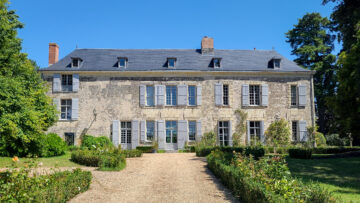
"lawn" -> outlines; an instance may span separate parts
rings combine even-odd
[[[354,202],[360,202],[360,157],[356,157],[352,158],[316,159],[305,160],[299,159],[295,159],[287,158],[288,165],[290,170],[292,174],[305,180],[305,181],[314,180],[319,182],[321,186],[325,187],[330,191],[342,201],[347,202],[353,201]]]
[[[38,163],[42,163],[43,165],[41,166],[46,167],[81,167],[81,165],[75,163],[70,161],[71,153],[72,152],[66,152],[64,155],[55,157],[43,158],[38,158]],[[10,166],[11,166],[12,160],[12,158],[8,157],[0,157],[0,168],[4,168]],[[18,166],[20,166],[26,163],[24,162],[29,160],[29,158],[19,158]]]

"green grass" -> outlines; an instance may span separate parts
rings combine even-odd
[[[291,172],[294,175],[301,178],[306,181],[314,180],[319,182],[321,186],[322,186],[332,192],[335,197],[339,197],[340,201],[349,202],[351,201],[356,202],[360,202],[360,157],[356,157],[352,158],[316,159],[307,160],[287,158],[288,165]]]
[[[165,153],[165,150],[157,150],[157,153]]]
[[[64,155],[60,156],[45,158],[38,158],[38,163],[40,163],[41,161],[43,167],[80,167],[82,166],[71,161],[70,160],[71,156],[71,152],[66,152]],[[10,157],[0,157],[0,168],[3,168],[11,166],[12,162],[12,158]],[[22,166],[26,163],[25,162],[29,160],[29,158],[19,158],[19,162],[17,164],[18,166]]]

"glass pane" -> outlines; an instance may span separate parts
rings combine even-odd
[[[147,86],[146,89],[147,93],[146,91],[147,102],[147,105],[150,106],[154,106],[154,86]]]
[[[171,141],[171,130],[167,129],[166,132],[166,143],[170,143]]]
[[[177,132],[175,131],[173,131],[172,139],[172,143],[177,143]]]
[[[119,61],[119,66],[121,67],[125,67],[126,60],[124,58],[120,58]]]
[[[175,59],[168,59],[168,67],[175,67]]]

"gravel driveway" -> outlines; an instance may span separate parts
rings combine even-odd
[[[75,197],[70,202],[168,202],[237,202],[229,191],[217,180],[207,168],[205,158],[196,157],[194,153],[163,153],[161,154],[145,154],[140,158],[128,158],[126,168],[119,172],[110,172],[92,171],[93,175],[93,181],[89,190]]]

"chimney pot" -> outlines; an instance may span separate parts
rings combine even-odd
[[[214,52],[214,42],[213,38],[205,36],[204,36],[201,42],[201,53],[204,54],[213,54]]]
[[[57,43],[49,43],[49,59],[48,64],[49,66],[55,64],[57,61],[58,63],[59,57],[59,47]]]

